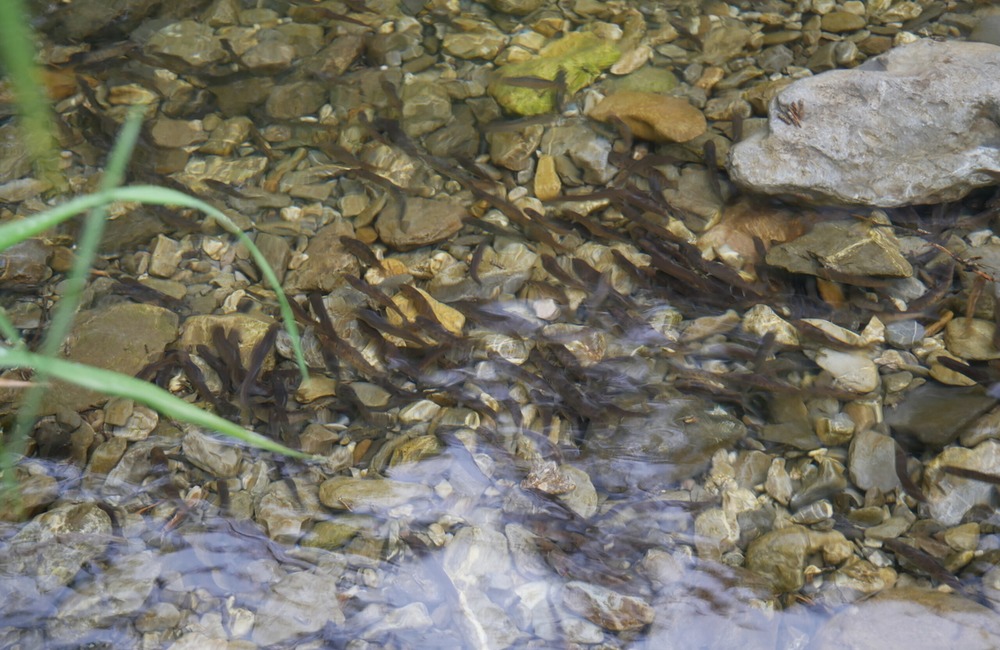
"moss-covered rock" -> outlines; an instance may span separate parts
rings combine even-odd
[[[506,111],[518,115],[537,115],[551,111],[555,108],[556,88],[537,89],[511,85],[502,80],[517,77],[527,77],[554,82],[562,71],[567,92],[572,94],[591,84],[606,69],[616,62],[621,54],[616,44],[603,40],[590,32],[574,32],[544,47],[535,58],[526,61],[505,65],[498,72],[498,77],[489,85],[489,92]]]

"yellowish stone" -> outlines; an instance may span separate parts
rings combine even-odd
[[[707,124],[702,112],[683,99],[645,92],[629,91],[622,91],[604,98],[590,113],[590,117],[598,121],[607,122],[617,117],[626,123],[636,137],[655,142],[687,142],[706,132]]]
[[[540,155],[538,161],[534,183],[535,196],[542,201],[548,201],[557,198],[561,192],[561,181],[556,171],[554,159],[551,155]]]
[[[465,316],[460,312],[438,301],[419,288],[415,288],[427,303],[433,313],[434,319],[447,331],[456,335],[461,335],[465,324]],[[393,296],[392,300],[403,313],[408,322],[404,323],[402,318],[394,311],[389,311],[387,317],[390,323],[395,326],[413,328],[412,324],[420,313],[417,304],[402,292]],[[413,347],[415,343],[394,337],[386,336],[395,345]]]

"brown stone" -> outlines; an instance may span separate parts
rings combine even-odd
[[[608,122],[615,116],[625,122],[636,137],[655,142],[685,142],[695,138],[704,133],[707,127],[705,118],[701,112],[684,99],[643,92],[623,91],[610,96],[601,101],[590,113],[590,117],[599,121]]]

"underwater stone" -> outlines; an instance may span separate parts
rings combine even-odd
[[[749,190],[811,202],[888,207],[959,200],[974,188],[996,183],[995,173],[1000,172],[1000,153],[994,145],[1000,135],[1000,124],[989,116],[1000,110],[1000,47],[988,44],[923,40],[894,49],[851,70],[835,70],[796,81],[770,101],[768,127],[733,147],[729,160],[730,178]]]

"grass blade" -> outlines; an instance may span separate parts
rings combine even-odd
[[[59,167],[59,151],[54,135],[53,122],[40,72],[34,61],[33,35],[22,0],[0,0],[0,54],[10,77],[15,93],[25,139],[34,161],[37,175],[50,183],[58,191],[64,191],[68,185]]]
[[[53,359],[25,351],[0,348],[0,368],[30,367],[48,376],[108,395],[130,399],[154,409],[171,418],[224,434],[258,448],[300,458],[310,458],[308,454],[291,449],[259,434],[252,432],[201,408],[187,402],[148,382],[115,372],[58,359]]]

